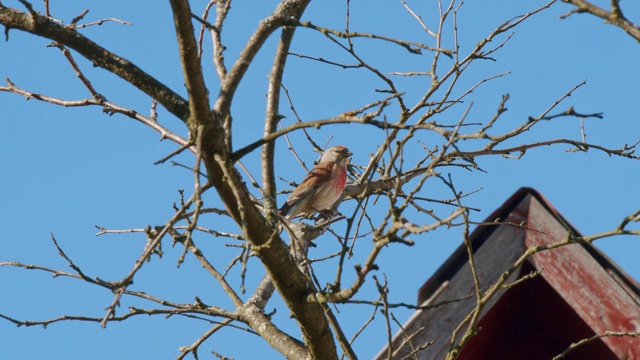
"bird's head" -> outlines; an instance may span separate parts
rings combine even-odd
[[[346,147],[342,146],[334,146],[325,151],[321,159],[321,162],[333,162],[339,165],[346,167],[352,154]]]

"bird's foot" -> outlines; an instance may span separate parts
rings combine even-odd
[[[331,208],[333,209],[328,209],[322,210],[318,212],[318,216],[320,220],[324,219],[325,220],[329,220],[334,217],[340,215],[341,215],[337,209],[335,209]]]

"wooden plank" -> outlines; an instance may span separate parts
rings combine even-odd
[[[629,294],[585,249],[582,244],[572,244],[559,248],[541,252],[533,255],[532,262],[537,269],[543,269],[542,276],[565,300],[571,307],[593,330],[597,334],[602,334],[607,331],[623,332],[640,330],[640,309],[637,303]],[[527,246],[551,244],[566,239],[567,229],[557,221],[537,199],[532,198],[529,211],[528,226],[541,232],[528,231],[525,243]],[[640,359],[640,338],[624,337],[607,337],[603,339],[620,359]]]
[[[422,305],[430,305],[459,299],[468,298],[431,309],[417,312],[403,325],[404,332],[400,331],[395,335],[392,341],[394,351],[404,344],[393,359],[402,359],[420,346],[433,340],[431,345],[418,353],[420,359],[443,359],[448,351],[452,333],[458,325],[474,308],[476,304],[475,296],[467,297],[475,291],[470,265],[468,261],[445,286]],[[524,250],[524,230],[511,226],[500,225],[491,235],[491,241],[486,241],[477,251],[474,257],[481,286],[485,287],[494,283],[506,269],[514,263]],[[483,312],[488,311],[501,295],[502,289],[485,308]],[[376,359],[387,359],[387,346],[377,355]],[[412,344],[406,343],[407,335],[411,335],[418,332],[412,340]],[[510,280],[516,279],[520,274],[516,271],[512,276]]]

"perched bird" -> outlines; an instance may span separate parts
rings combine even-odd
[[[280,209],[280,214],[290,219],[303,215],[310,215],[318,212],[325,213],[333,210],[332,206],[340,197],[345,186],[347,177],[346,172],[346,168],[352,154],[345,146],[334,146],[327,150],[323,155],[318,165],[309,172],[299,185],[292,193]]]

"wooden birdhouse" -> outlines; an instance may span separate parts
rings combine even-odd
[[[488,217],[485,223],[493,224],[478,226],[470,236],[476,272],[483,294],[503,278],[503,285],[495,288],[495,294],[483,307],[477,322],[479,330],[460,351],[457,359],[512,359],[525,360],[551,359],[561,354],[573,344],[593,337],[590,342],[564,354],[564,359],[640,359],[640,337],[634,337],[640,329],[640,286],[612,262],[607,256],[590,244],[575,243],[526,255],[527,249],[536,246],[548,246],[566,240],[569,234],[581,236],[538,192],[529,188],[522,188],[509,198],[505,204]],[[415,312],[393,339],[390,350],[388,345],[378,354],[377,359],[387,359],[391,353],[393,359],[445,359],[446,355],[458,342],[469,324],[462,325],[452,341],[453,332],[476,308],[477,301],[467,248],[463,243],[419,290],[418,303],[424,308]],[[608,332],[629,333],[622,336],[595,337]]]

